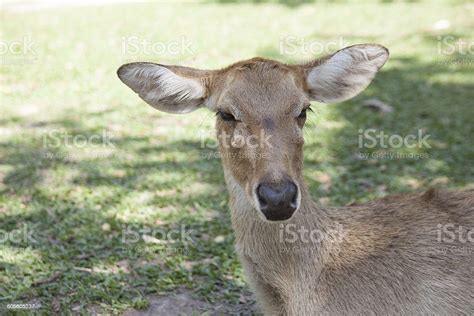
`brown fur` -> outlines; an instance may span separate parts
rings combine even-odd
[[[268,315],[413,314],[474,314],[473,242],[464,243],[458,238],[452,241],[439,240],[440,225],[453,225],[471,231],[474,224],[474,190],[455,192],[430,190],[425,193],[405,194],[391,196],[365,204],[336,208],[324,208],[313,202],[303,179],[303,134],[304,118],[298,118],[299,113],[321,92],[321,87],[311,89],[308,77],[313,67],[319,67],[329,60],[331,56],[304,65],[287,65],[274,61],[258,58],[243,61],[217,71],[201,70],[176,66],[165,66],[179,76],[195,79],[206,89],[201,101],[210,109],[234,114],[237,122],[229,122],[218,118],[216,124],[227,187],[229,192],[232,223],[236,239],[236,249],[262,309]],[[270,222],[261,218],[255,194],[255,187],[263,181],[278,181],[287,177],[298,185],[300,199],[299,208],[291,218],[284,222]],[[329,85],[330,89],[322,93],[321,99],[333,99],[344,95],[351,96],[367,86],[351,87],[358,84],[347,76]],[[282,239],[282,231],[291,225],[320,233],[325,239],[307,242],[301,236],[295,240]],[[364,62],[388,53],[385,49],[372,45],[362,45],[354,51],[353,59]],[[119,71],[119,76],[141,96],[146,92],[132,80],[147,80],[130,76],[127,69],[142,65],[124,65]],[[239,136],[250,137],[260,140],[269,135],[269,142],[255,148],[250,146],[237,147],[232,144]],[[373,78],[373,68],[355,68],[347,73]],[[155,100],[144,96],[146,101],[160,109],[162,100]],[[369,57],[360,55],[367,48]],[[166,111],[170,111],[170,105],[166,104]]]
[[[458,242],[438,242],[438,225],[450,224],[473,227],[474,190],[457,192],[440,192],[428,200],[424,194],[408,194],[390,197],[368,203],[360,206],[324,209],[309,201],[307,194],[301,210],[290,221],[297,226],[326,232],[328,238],[317,244],[298,241],[294,243],[282,243],[278,236],[280,228],[277,224],[268,224],[243,214],[243,202],[232,198],[233,220],[237,248],[266,314],[273,315],[358,314],[471,314],[474,309],[473,292],[474,288],[472,260],[474,250],[471,244]],[[331,233],[336,225],[342,225],[342,238]]]

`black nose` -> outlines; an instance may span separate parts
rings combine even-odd
[[[271,221],[279,221],[289,219],[293,214],[296,209],[297,194],[298,192],[296,185],[292,182],[287,180],[277,184],[269,183],[263,183],[258,186],[257,193],[260,205],[260,209],[266,218]]]

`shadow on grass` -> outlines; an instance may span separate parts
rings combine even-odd
[[[0,261],[0,269],[7,277],[0,284],[0,303],[27,302],[39,297],[45,311],[85,310],[93,305],[105,304],[108,312],[125,307],[141,308],[145,296],[151,293],[165,294],[181,287],[189,287],[210,302],[230,300],[235,302],[246,288],[242,280],[228,277],[240,268],[234,255],[228,212],[225,207],[225,190],[218,160],[200,157],[200,142],[179,141],[153,146],[149,137],[123,137],[114,139],[115,148],[125,148],[135,158],[131,159],[116,156],[78,160],[59,154],[66,149],[45,146],[41,133],[33,137],[16,139],[1,143],[2,163],[11,167],[3,177],[2,200],[21,199],[22,203],[6,204],[0,214],[1,228],[8,232],[16,231],[26,225],[34,240],[1,243],[2,251],[12,253],[9,260]],[[63,129],[71,135],[90,136],[100,134],[101,129],[89,129],[74,121],[43,122],[36,127],[51,127]],[[71,171],[62,188],[49,188],[47,178],[50,173],[61,173],[61,170]],[[179,239],[168,240],[163,234],[180,231],[191,232],[192,241]],[[141,193],[150,195],[149,200],[133,205],[133,197]],[[177,161],[174,154],[190,153],[185,161]],[[180,186],[189,182],[202,184],[197,188]],[[217,236],[222,236],[218,248],[214,240]],[[45,282],[41,281],[56,275],[55,281]],[[159,156],[164,152],[168,154],[164,157]]]

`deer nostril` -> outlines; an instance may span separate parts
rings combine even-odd
[[[265,197],[266,196],[264,187],[261,185],[259,185],[257,189],[257,195],[259,202],[261,208],[266,208],[268,205],[268,203]]]

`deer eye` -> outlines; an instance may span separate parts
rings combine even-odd
[[[298,117],[299,118],[306,118],[307,114],[307,110],[306,108],[302,110]]]
[[[303,109],[300,113],[298,117],[300,119],[305,119],[307,115],[307,111],[310,110],[308,111],[313,111],[310,106],[311,105],[308,105],[303,108]]]
[[[236,121],[235,117],[231,114],[226,112],[219,111],[218,113],[217,111],[217,115],[221,117],[224,121],[228,121],[231,122]]]

